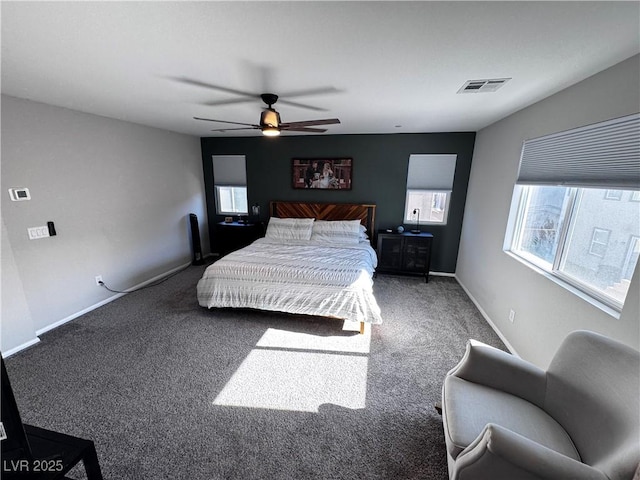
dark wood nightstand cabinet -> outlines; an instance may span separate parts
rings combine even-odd
[[[215,244],[217,247],[218,253],[222,256],[244,247],[248,245],[257,239],[264,236],[265,231],[263,222],[250,223],[228,222],[219,222],[215,228]]]
[[[425,281],[428,283],[433,235],[428,233],[423,233],[415,234],[407,232],[403,233],[388,232],[385,230],[378,230],[377,249],[378,262],[377,271],[382,272],[404,274],[419,274],[425,276]]]

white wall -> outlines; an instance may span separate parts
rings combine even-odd
[[[638,349],[640,345],[640,324],[639,309],[640,299],[639,268],[635,273],[622,315],[616,319],[503,252],[503,246],[515,180],[517,175],[522,144],[525,139],[539,136],[638,112],[640,108],[640,56],[635,56],[512,115],[478,132],[475,146],[456,275],[459,280],[507,341],[519,355],[545,368],[563,338],[575,329],[588,329],[613,337]],[[517,312],[513,325],[507,320],[510,308]]]
[[[120,290],[127,289],[191,261],[188,214],[193,212],[199,217],[204,246],[208,245],[200,142],[198,138],[6,96],[1,97],[2,122],[1,204],[3,228],[2,265],[2,352],[10,351],[35,338],[34,334],[111,298],[113,294],[95,285],[94,277],[99,274],[110,287]],[[58,236],[34,240],[28,240],[27,227],[46,225],[47,221],[54,221]],[[12,187],[29,187],[31,201],[11,202],[7,190]],[[4,293],[11,281],[11,298]]]
[[[32,319],[26,299],[9,239],[7,230],[3,219],[2,223],[1,252],[1,263],[2,269],[0,277],[1,309],[0,347],[3,354],[10,353],[12,348],[31,345],[38,341]]]

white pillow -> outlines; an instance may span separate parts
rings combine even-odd
[[[272,217],[269,221],[265,235],[265,237],[274,240],[310,240],[311,237],[314,220],[313,218],[282,218]]]
[[[360,220],[328,221],[317,220],[313,225],[311,240],[326,243],[358,244],[361,238]]]

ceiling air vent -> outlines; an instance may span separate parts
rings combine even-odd
[[[508,81],[512,78],[501,78],[499,79],[492,79],[474,80],[470,80],[464,83],[457,93],[473,93],[490,92],[494,92],[504,85]]]

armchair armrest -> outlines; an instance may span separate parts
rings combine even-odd
[[[475,480],[488,480],[496,478],[562,480],[571,479],[592,480],[609,480],[603,472],[541,445],[509,430],[494,424],[488,424],[476,440],[463,451],[456,459],[452,480],[459,480],[471,478]]]
[[[534,365],[511,354],[475,340],[468,340],[465,354],[457,366],[447,374],[456,376],[465,380],[500,390],[522,398],[542,408],[544,402],[546,386],[546,372]]]

